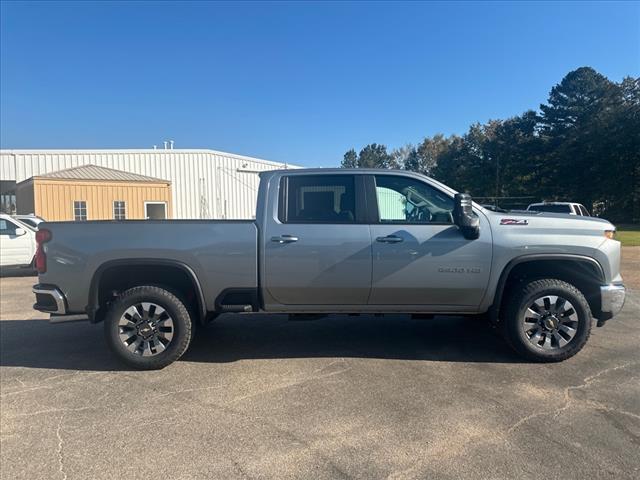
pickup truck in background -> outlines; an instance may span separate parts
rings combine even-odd
[[[531,204],[527,207],[527,211],[533,211],[555,213],[561,213],[580,216],[591,216],[587,210],[582,204],[570,202],[543,202],[541,203],[537,203]]]
[[[36,248],[35,230],[34,228],[7,214],[0,214],[0,267],[13,267],[28,268],[32,265]]]
[[[561,361],[577,353],[587,342],[594,317],[601,326],[621,310],[626,292],[619,272],[620,243],[614,239],[615,227],[603,219],[536,212],[493,212],[472,202],[470,197],[425,176],[405,171],[356,169],[305,169],[262,172],[255,221],[213,220],[52,222],[40,223],[35,264],[39,272],[39,284],[34,286],[37,310],[51,313],[52,321],[64,321],[82,313],[92,323],[103,323],[108,345],[121,360],[139,369],[159,369],[178,359],[188,347],[196,325],[205,323],[225,312],[256,312],[302,314],[356,313],[398,313],[446,315],[483,315],[500,330],[509,344],[521,355],[532,361]]]

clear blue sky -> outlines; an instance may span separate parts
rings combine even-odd
[[[627,75],[640,76],[640,3],[340,3],[80,3],[1,3],[0,142],[2,148],[149,148],[171,137],[179,148],[210,148],[309,166],[338,166],[344,152],[374,141],[392,147],[419,142],[425,135],[463,133],[471,123],[516,115],[545,101],[550,88],[570,70],[587,64],[617,82]]]

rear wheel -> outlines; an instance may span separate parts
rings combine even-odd
[[[104,325],[107,342],[111,350],[126,364],[137,369],[160,369],[170,364],[182,356],[188,347],[191,339],[192,323],[188,310],[179,298],[165,289],[154,286],[139,286],[125,291],[111,306],[105,317]]]
[[[592,324],[591,310],[583,294],[571,284],[557,279],[542,279],[530,281],[512,293],[508,301],[502,321],[504,322],[504,333],[507,341],[519,354],[533,361],[546,362],[555,362],[564,360],[574,355],[583,348],[589,337]]]

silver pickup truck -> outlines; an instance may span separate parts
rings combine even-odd
[[[472,202],[470,197],[425,176],[405,171],[384,170],[312,169],[262,172],[255,221],[178,220],[174,221],[110,221],[41,223],[35,264],[39,272],[35,309],[50,313],[53,322],[74,319],[80,313],[92,323],[103,322],[108,345],[125,363],[140,369],[159,369],[178,359],[187,349],[196,327],[224,312],[261,312],[311,316],[332,313],[392,313],[479,316],[491,322],[518,353],[533,361],[561,361],[577,353],[587,342],[594,317],[600,326],[619,312],[626,296],[620,273],[620,243],[614,239],[615,227],[603,219],[536,212],[490,211]]]

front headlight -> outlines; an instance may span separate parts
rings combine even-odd
[[[605,237],[609,239],[615,239],[615,234],[616,230],[614,229],[610,230],[605,230],[604,233]]]

